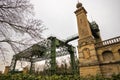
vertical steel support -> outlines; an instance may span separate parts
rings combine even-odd
[[[31,75],[33,71],[32,70],[33,66],[33,62],[31,60],[30,71],[29,72]]]
[[[75,74],[76,70],[75,58],[74,51],[74,47],[70,46],[69,45],[68,50],[70,54],[71,61],[72,73]]]
[[[10,68],[11,68],[11,71],[14,72],[16,67],[17,60],[16,56],[13,56],[13,57]]]
[[[31,55],[30,63],[31,61],[30,69],[29,73],[31,74],[34,73],[35,69],[35,64],[33,63],[36,63],[32,61],[33,59]]]
[[[15,58],[14,66],[13,67],[13,71],[15,71],[17,60]]]
[[[51,41],[51,60],[50,62],[51,66],[51,75],[55,74],[56,70],[56,37],[50,37]]]

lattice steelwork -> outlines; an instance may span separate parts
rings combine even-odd
[[[72,69],[76,69],[74,68],[75,64],[74,65],[75,61],[74,54],[75,50],[75,46],[74,48],[73,46],[68,44],[64,41],[62,41],[58,39],[55,37],[50,37],[46,39],[45,39],[40,42],[36,44],[35,44],[27,49],[13,56],[13,58],[11,64],[11,71],[14,71],[15,69],[16,64],[17,60],[24,61],[32,62],[31,63],[30,72],[33,72],[31,71],[35,69],[31,69],[33,68],[33,64],[38,61],[47,60],[49,59],[50,61],[51,66],[50,71],[51,69],[51,74],[55,74],[56,66],[56,57],[64,56],[65,55],[70,54],[71,58],[71,61]]]

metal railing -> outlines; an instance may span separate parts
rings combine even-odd
[[[96,48],[103,47],[104,46],[111,45],[117,43],[119,43],[120,41],[120,36],[113,38],[100,42],[99,42],[95,44]]]

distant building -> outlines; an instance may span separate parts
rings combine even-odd
[[[108,76],[108,77],[112,75],[112,74],[116,74],[120,73],[120,36],[118,37],[113,38],[108,40],[102,41],[100,34],[100,31],[98,25],[97,26],[96,22],[89,22],[87,18],[87,12],[83,6],[82,7],[82,3],[79,3],[76,5],[77,9],[75,12],[77,18],[78,30],[79,38],[78,42],[78,46],[79,62],[80,62],[79,66],[80,72],[80,76],[84,76],[93,75],[93,76],[99,74],[103,75],[104,76]]]

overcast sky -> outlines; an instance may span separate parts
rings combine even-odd
[[[77,33],[78,32],[77,28],[77,24],[76,17],[74,13],[75,9],[76,11],[76,6],[77,0],[32,0],[31,2],[34,4],[36,16],[37,18],[42,20],[44,24],[48,29],[44,33],[45,36],[54,35],[63,39],[67,38],[68,37]],[[118,36],[120,35],[120,30],[119,32],[120,26],[120,0],[80,0],[87,11],[88,13],[88,17],[89,21],[95,21],[97,22],[99,26],[101,31],[101,35],[103,40]]]
[[[78,33],[77,26],[76,15],[74,13],[75,9],[76,11],[76,6],[77,0],[31,0],[31,1],[34,6],[35,10],[35,14],[36,18],[37,18],[43,21],[44,26],[45,25],[48,30],[44,31],[43,35],[46,37],[52,35],[59,37],[57,38],[65,39],[70,36],[75,34]],[[88,13],[87,12],[88,18],[88,19],[91,23],[91,21],[96,21],[99,26],[101,34],[103,40],[115,37],[120,36],[120,4],[120,0],[80,0]],[[74,42],[72,43],[77,43],[77,40]],[[4,69],[0,67],[0,70]],[[77,47],[77,44],[76,45]]]

